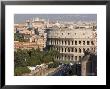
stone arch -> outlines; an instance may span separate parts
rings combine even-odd
[[[72,46],[74,44],[73,40],[72,42]]]
[[[79,53],[81,53],[81,48],[79,48]]]
[[[71,48],[71,52],[74,52],[74,48]]]
[[[65,47],[65,51],[66,53],[66,49]]]
[[[62,47],[62,51],[63,53],[63,49]]]
[[[90,45],[90,41],[87,41],[87,45]]]
[[[85,45],[85,41],[83,41],[83,45]]]
[[[63,44],[63,39],[62,41],[62,46]]]
[[[79,41],[80,46],[81,45],[81,41]]]
[[[88,51],[91,49],[87,48]]]
[[[70,52],[70,48],[68,48],[68,52]]]
[[[70,41],[68,39],[68,45],[70,45]]]
[[[75,48],[75,52],[77,52],[77,48]]]
[[[67,45],[67,42],[65,40],[65,45]]]
[[[75,41],[75,45],[77,45],[77,41]]]
[[[85,48],[83,48],[83,52],[85,52]]]
[[[94,45],[94,43],[95,42],[91,41],[91,45]]]

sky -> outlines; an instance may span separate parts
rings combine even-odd
[[[97,21],[97,14],[15,14],[14,17],[14,22],[15,24],[20,23],[24,23],[26,19],[30,19],[38,17],[39,18],[47,20],[49,19],[51,21],[70,21],[68,22],[75,21]]]

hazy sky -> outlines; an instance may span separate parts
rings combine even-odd
[[[14,23],[16,24],[17,23],[21,23],[25,22],[26,19],[31,19],[37,17],[47,20],[49,19],[51,21],[58,21],[56,20],[61,21],[81,21],[79,20],[84,21],[97,21],[97,14],[15,14],[14,17]]]

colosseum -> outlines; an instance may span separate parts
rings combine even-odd
[[[87,27],[83,27],[79,26],[78,28],[73,28],[63,27],[59,27],[61,28],[57,27],[49,28],[47,31],[47,46],[51,51],[51,49],[56,50],[60,52],[60,56],[55,57],[56,60],[64,62],[63,61],[75,62],[80,63],[81,59],[84,55],[84,52],[87,50],[91,50],[95,52],[96,52],[97,40],[96,26],[92,26],[88,28]]]

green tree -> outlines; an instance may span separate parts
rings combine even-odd
[[[30,60],[29,53],[28,55],[27,50],[23,50],[19,49],[18,50],[14,52],[14,63],[15,67],[21,67],[19,66],[23,67],[27,65],[27,62],[26,62],[29,58]]]
[[[24,50],[18,49],[18,50],[14,52],[14,63],[15,61],[14,65],[15,63],[15,67],[19,67],[34,66],[39,65],[43,63],[45,63],[54,62],[55,60],[54,61],[55,56],[59,56],[59,52],[55,50],[45,51],[40,51],[40,49],[38,49]]]
[[[14,72],[15,77],[16,76],[20,76],[25,73],[30,73],[32,71],[30,70],[26,67],[15,67]]]
[[[28,42],[30,40],[28,39],[24,39],[24,34],[18,33],[14,33],[14,39],[15,41],[24,42]]]

